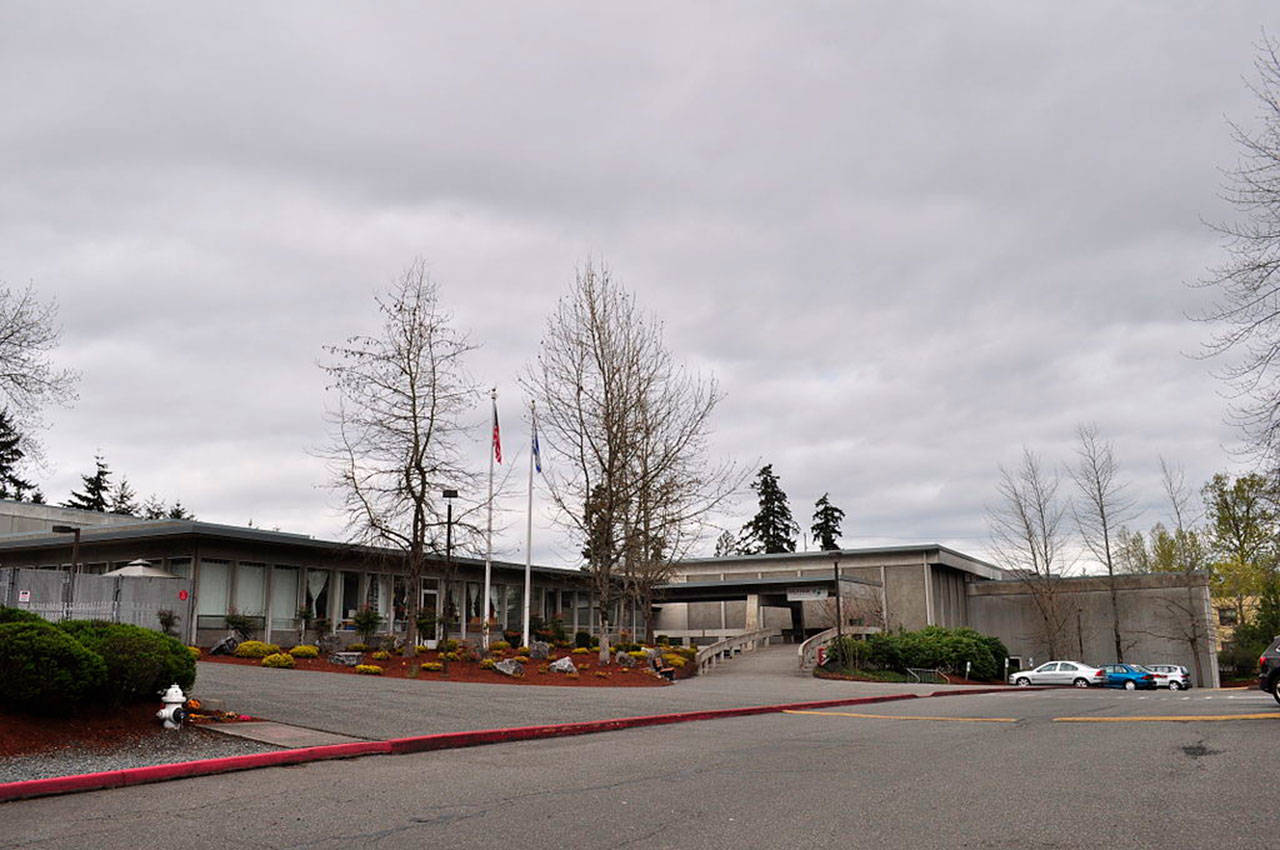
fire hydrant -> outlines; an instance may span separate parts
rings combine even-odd
[[[161,696],[164,707],[156,713],[157,718],[163,721],[164,728],[172,730],[178,730],[186,717],[186,712],[183,706],[187,699],[179,685],[174,683]]]

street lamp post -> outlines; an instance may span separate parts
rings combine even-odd
[[[452,500],[458,497],[458,491],[454,489],[444,489],[441,493],[447,504],[446,519],[446,583],[453,576],[452,561]],[[444,625],[442,636],[447,638],[447,624],[449,609],[450,588],[446,586],[444,590],[441,612],[443,615]],[[465,610],[460,618],[460,628],[463,639],[465,639],[465,619],[466,613]],[[465,593],[463,601],[465,607]]]
[[[78,560],[81,530],[79,526],[61,525],[54,525],[50,528],[53,533],[68,534],[73,534],[71,563],[64,580],[63,589],[63,599],[64,619],[69,619],[71,615],[71,610],[74,599],[74,587],[75,577],[78,570]]]

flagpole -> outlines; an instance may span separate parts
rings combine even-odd
[[[493,431],[489,453],[489,484],[488,489],[486,549],[482,619],[482,645],[486,650],[490,646],[490,627],[489,623],[491,599],[492,528],[494,467],[495,447],[497,443],[497,430],[496,387],[491,390],[491,398],[493,409]]]
[[[531,564],[532,514],[533,478],[536,449],[536,401],[530,401],[532,438],[530,446],[526,534],[526,560],[524,580],[523,619],[523,634],[522,646],[530,647]]]

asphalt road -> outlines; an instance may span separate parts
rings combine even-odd
[[[186,846],[191,847],[622,847],[733,848],[756,847],[1248,847],[1271,843],[1279,769],[1275,753],[1280,705],[1258,692],[1131,693],[1099,690],[1011,691],[995,695],[913,700],[812,713],[759,716],[434,753],[312,764],[0,805],[0,846],[25,848]],[[1144,717],[1212,718],[1174,722]]]

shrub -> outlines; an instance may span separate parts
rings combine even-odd
[[[389,652],[385,650],[380,650],[373,652],[371,657],[375,660],[388,660],[391,656]]]
[[[530,652],[530,648],[526,646],[520,646],[515,649],[515,655],[528,655]]]
[[[194,660],[198,660],[202,654],[202,650],[197,646],[187,646],[187,649],[193,659]]]
[[[441,672],[444,668],[444,664],[437,662],[426,662],[421,665],[420,669],[424,671],[433,672]]]
[[[673,647],[671,651],[686,658],[687,660],[692,661],[696,659],[698,651],[697,647],[691,647],[682,646],[678,647]]]
[[[642,661],[647,659],[648,653],[643,650],[635,650],[625,653],[629,656],[638,660]]]
[[[439,654],[440,661],[453,661],[455,662],[460,660],[460,655],[456,652],[443,652]]]
[[[280,653],[280,647],[274,644],[269,644],[261,641],[251,640],[243,642],[237,646],[234,655],[241,658],[255,658],[260,659],[272,654]]]
[[[172,610],[165,609],[157,611],[157,620],[161,627],[162,634],[174,636],[174,628],[180,620],[179,615]]]
[[[0,606],[0,624],[16,622],[45,622],[44,618],[30,611],[22,609]]]
[[[529,664],[531,660],[529,656],[525,655],[516,655],[513,659],[523,665]]]
[[[499,652],[505,651],[511,648],[511,644],[504,640],[500,640],[494,641],[490,644],[490,651]]]
[[[443,639],[439,641],[437,645],[440,652],[456,652],[459,648],[459,641],[455,639]]]
[[[117,624],[95,621],[74,620],[61,623],[58,627],[100,657],[105,664],[107,677],[101,695],[113,703],[151,700],[175,682],[187,691],[193,685],[196,677],[195,661],[188,648],[176,639],[153,630],[130,624]]]
[[[317,658],[319,654],[319,649],[316,645],[303,644],[292,647],[288,653],[295,658]]]
[[[233,612],[231,612],[224,616],[224,621],[227,627],[237,632],[246,638],[251,638],[254,632],[254,622],[250,617]]]
[[[666,653],[661,656],[663,662],[674,668],[678,669],[684,666],[688,663],[685,657],[676,653]]]
[[[415,654],[419,655],[429,651],[425,644],[419,644],[415,646]]]
[[[370,675],[381,675],[383,672],[383,667],[376,665],[370,665],[362,664],[357,666],[353,669],[357,674]]]
[[[670,645],[671,641],[669,636],[660,634],[656,636],[656,642],[658,646]]]
[[[295,667],[294,655],[283,653],[274,653],[263,658],[261,663],[263,667],[287,669],[291,669]]]
[[[576,648],[589,648],[591,644],[592,640],[590,633],[586,631],[576,631],[574,638],[574,643]]]
[[[571,652],[575,655],[585,655],[590,654],[591,650],[589,648],[580,646],[576,648]]]
[[[355,630],[365,644],[369,643],[383,621],[381,614],[374,608],[364,605],[357,610],[352,620]]]
[[[357,642],[350,644],[347,648],[348,651],[357,652],[368,652],[371,648],[368,644],[361,642]]]
[[[496,665],[497,661],[493,658],[486,658],[481,661],[479,665],[481,669],[493,669]]]
[[[106,667],[101,657],[55,626],[42,621],[17,621],[0,624],[0,680],[5,684],[0,690],[0,705],[11,710],[45,714],[63,714],[89,701],[100,691],[106,678]]]

